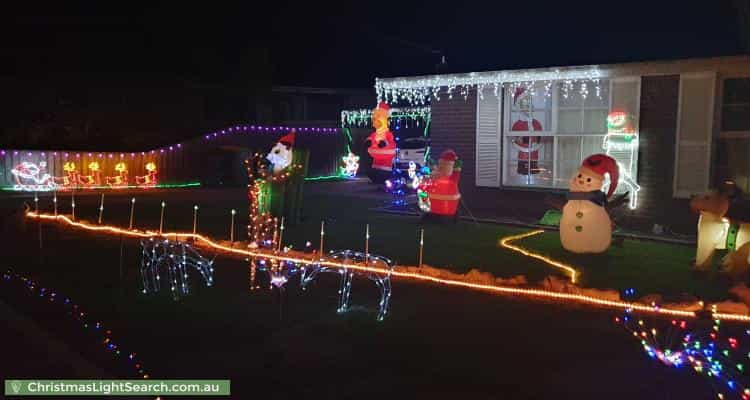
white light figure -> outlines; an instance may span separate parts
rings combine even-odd
[[[358,171],[359,165],[359,156],[349,152],[347,156],[341,158],[344,163],[344,167],[342,173],[346,176],[351,178],[355,177]]]
[[[46,162],[43,161],[37,164],[25,161],[13,168],[10,172],[15,177],[16,183],[14,186],[14,190],[23,191],[47,191],[55,189],[56,185],[52,176],[45,172],[46,166]]]
[[[338,272],[341,277],[341,285],[339,291],[339,302],[337,312],[342,313],[348,311],[349,306],[352,282],[355,275],[364,276],[375,282],[380,291],[380,300],[378,304],[377,320],[382,321],[388,313],[391,294],[391,284],[390,279],[395,263],[390,259],[377,255],[349,250],[345,250],[329,254],[332,259],[345,263],[347,262],[358,263],[367,262],[371,269],[366,271],[341,267],[335,267],[318,264],[313,264],[302,270],[301,281],[301,286],[304,291],[308,286],[321,272]],[[382,269],[377,272],[372,268]]]
[[[635,177],[637,172],[637,155],[639,143],[638,132],[633,128],[629,115],[621,111],[612,111],[607,118],[607,128],[608,130],[603,142],[603,146],[605,153],[616,160],[618,164],[620,172],[620,183],[630,192],[629,197],[629,209],[636,209],[638,202],[638,193],[641,188],[638,184]],[[608,182],[603,189],[606,191],[608,186]]]
[[[417,173],[416,163],[410,160],[409,165],[408,172],[408,176],[411,181],[410,185],[411,185],[412,188],[416,190],[419,186],[421,182],[420,176]]]
[[[142,262],[140,270],[143,282],[143,293],[156,292],[160,290],[161,275],[159,270],[162,268],[166,269],[171,287],[172,297],[177,300],[182,296],[189,295],[188,276],[188,268],[193,268],[199,273],[207,287],[211,287],[213,283],[213,260],[206,259],[191,246],[184,242],[172,242],[168,240],[157,240],[153,237],[141,242],[142,250]]]

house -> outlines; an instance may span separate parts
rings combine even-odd
[[[544,197],[563,193],[583,158],[591,154],[607,152],[616,158],[625,177],[618,190],[638,195],[620,220],[626,225],[650,226],[657,224],[686,227],[695,222],[688,209],[687,200],[691,195],[705,191],[724,179],[734,179],[745,192],[750,192],[750,55],[713,58],[565,67],[376,79],[377,100],[414,106],[430,105],[432,116],[430,131],[433,155],[452,147],[464,161],[460,190],[468,209],[537,219],[548,207]],[[613,136],[613,126],[608,130],[607,119],[618,115],[626,136]]]

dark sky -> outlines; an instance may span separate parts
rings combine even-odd
[[[673,1],[498,1],[478,2],[457,0],[448,2],[299,2],[270,1],[261,6],[251,0],[232,7],[217,1],[188,6],[186,2],[136,9],[132,2],[118,8],[105,1],[78,6],[51,7],[34,4],[35,9],[5,10],[0,18],[0,40],[3,52],[0,74],[55,77],[86,76],[126,80],[160,80],[177,79],[213,83],[245,81],[253,82],[257,75],[271,74],[274,84],[340,87],[371,87],[376,77],[433,73],[442,53],[447,57],[449,70],[462,72],[544,66],[601,63],[738,54],[744,52],[742,38],[750,27],[741,25],[737,5],[749,0]]]

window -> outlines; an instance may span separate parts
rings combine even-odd
[[[599,97],[593,89],[585,98],[577,90],[567,91],[562,83],[555,83],[549,95],[545,95],[544,82],[535,83],[532,87],[520,87],[511,94],[506,96],[503,136],[503,184],[507,186],[519,186],[567,189],[569,179],[578,168],[583,159],[592,154],[604,152],[603,143],[607,131],[606,121],[610,106],[610,81],[603,80],[599,82],[600,88]]]
[[[723,100],[722,105],[722,131],[743,131],[750,134],[750,78],[734,78],[724,80]]]
[[[719,181],[730,179],[735,181],[739,187],[746,193],[750,192],[750,148],[750,78],[731,78],[724,80],[721,113],[721,131],[717,155],[717,177]]]

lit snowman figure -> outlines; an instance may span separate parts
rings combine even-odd
[[[274,175],[277,175],[292,164],[292,159],[293,153],[292,148],[294,144],[295,135],[295,131],[293,128],[291,132],[279,139],[279,140],[265,158],[272,164],[272,171]]]
[[[607,198],[613,194],[617,187],[619,176],[619,168],[616,160],[605,154],[595,154],[586,158],[577,172],[570,180],[570,190],[563,208],[560,223],[560,237],[562,245],[566,250],[576,253],[601,253],[607,250],[611,244],[612,228],[612,222],[606,209]],[[601,189],[608,183],[607,195]]]

